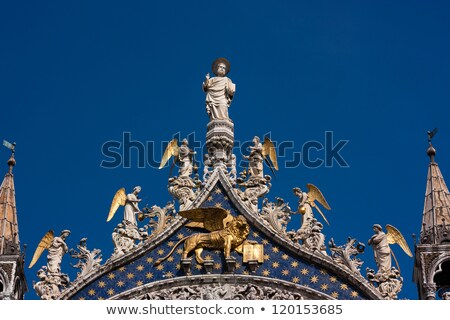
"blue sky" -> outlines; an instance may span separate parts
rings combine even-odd
[[[391,224],[399,228],[413,248],[412,233],[419,234],[428,162],[426,130],[440,129],[434,141],[438,162],[445,177],[450,177],[450,131],[447,125],[449,117],[450,31],[450,3],[446,1],[282,1],[210,2],[88,1],[67,2],[53,1],[12,1],[0,4],[0,104],[3,116],[0,138],[17,142],[15,177],[21,243],[27,245],[27,266],[39,241],[48,229],[71,229],[68,245],[74,247],[83,236],[88,238],[88,247],[102,249],[105,261],[112,253],[111,233],[119,219],[105,223],[112,197],[121,186],[129,190],[140,184],[145,204],[162,206],[172,198],[166,188],[169,169],[159,170],[150,166],[138,168],[136,151],[131,153],[131,168],[102,169],[102,145],[108,141],[122,141],[123,133],[130,132],[132,141],[153,142],[157,147],[153,156],[158,162],[163,152],[159,146],[179,132],[182,138],[195,132],[196,141],[204,142],[207,121],[201,84],[215,57],[227,57],[231,63],[230,77],[238,88],[229,112],[235,124],[235,139],[243,142],[270,132],[272,139],[278,143],[290,141],[293,146],[280,161],[280,168],[268,198],[283,197],[295,209],[296,201],[291,189],[313,183],[321,189],[333,210],[326,213],[331,225],[324,228],[325,237],[343,245],[349,235],[366,244],[373,223]],[[349,166],[341,168],[335,160],[331,166],[307,167],[303,164],[288,169],[285,163],[309,141],[324,143],[327,130],[333,132],[334,143],[348,141],[339,153]],[[416,286],[411,282],[413,261],[395,247],[405,279],[401,298],[417,299]],[[36,299],[30,285],[39,266],[46,263],[42,256],[36,267],[27,272],[30,289],[26,299]],[[367,246],[362,269],[375,266],[371,248]],[[0,154],[6,174],[9,152],[4,147]],[[65,256],[65,269],[73,278],[76,271],[68,265],[70,258]],[[325,159],[324,151],[311,152],[312,159]]]

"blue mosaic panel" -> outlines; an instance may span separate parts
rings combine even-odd
[[[308,287],[338,299],[355,300],[363,299],[360,292],[342,279],[315,265],[298,257],[274,243],[257,229],[252,226],[248,238],[264,245],[264,263],[259,266],[254,274],[242,263],[242,256],[236,252],[231,253],[237,260],[235,274],[250,274],[287,281]],[[89,285],[72,297],[72,299],[94,299],[98,300],[107,299],[113,296],[136,287],[156,281],[185,276],[181,268],[180,262],[183,245],[179,245],[170,257],[158,266],[154,266],[155,261],[169,253],[180,239],[198,231],[183,226],[158,247],[147,253],[143,256],[126,265],[109,272]],[[226,194],[219,182],[201,207],[220,207],[225,209],[235,216],[239,213]],[[222,250],[214,250],[204,249],[201,257],[214,261],[213,274],[221,274],[225,272],[226,268],[224,256]],[[196,262],[193,257],[191,270],[193,275],[206,274],[204,267]]]

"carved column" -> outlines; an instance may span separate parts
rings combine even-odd
[[[212,167],[227,166],[231,159],[232,151],[234,143],[234,125],[232,121],[226,120],[212,120],[207,124],[206,144],[208,152]]]
[[[426,284],[424,285],[426,300],[435,300],[436,298],[436,284],[432,283],[430,284]]]

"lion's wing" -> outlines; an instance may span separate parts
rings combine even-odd
[[[190,220],[190,222],[185,226],[192,227],[203,228],[209,231],[214,231],[221,230],[225,228],[226,224],[232,217],[230,213],[222,208],[210,207],[208,208],[199,208],[178,212],[181,216]]]

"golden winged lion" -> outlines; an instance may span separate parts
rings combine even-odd
[[[198,208],[179,212],[180,215],[190,220],[186,225],[188,227],[203,228],[211,232],[208,233],[196,233],[181,239],[172,249],[168,255],[156,261],[155,267],[171,256],[173,252],[180,244],[184,242],[184,249],[182,255],[182,259],[187,259],[188,255],[191,251],[195,251],[195,256],[198,263],[203,265],[204,259],[200,256],[204,248],[213,249],[224,249],[225,258],[229,258],[233,249],[241,253],[243,244],[249,234],[249,225],[245,217],[241,215],[234,217],[224,209],[220,208]]]

